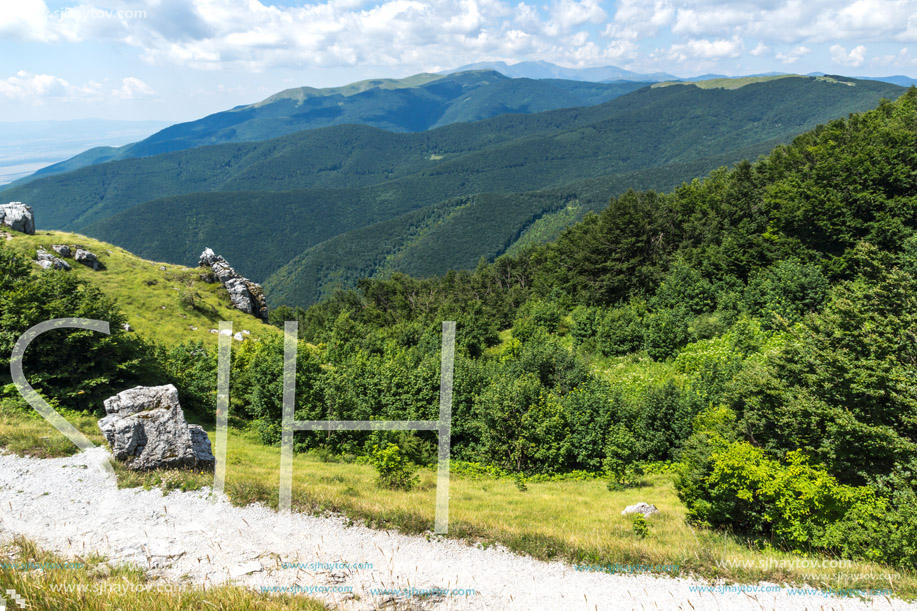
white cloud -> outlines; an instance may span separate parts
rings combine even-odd
[[[795,64],[813,48],[843,47],[843,65],[858,67],[866,62],[864,44],[877,53],[880,42],[917,41],[917,0],[614,0],[410,0],[298,0],[294,6],[269,4],[272,0],[105,0],[104,12],[99,0],[72,0],[77,3],[60,12],[49,11],[43,0],[0,0],[0,39],[38,41],[48,43],[90,41],[125,45],[138,50],[146,63],[215,70],[227,67],[260,72],[274,67],[300,67],[396,66],[403,69],[434,69],[487,59],[513,61],[544,58],[567,66],[634,61],[643,53],[649,64],[665,69],[659,62],[703,60],[711,63],[736,57],[744,51],[742,40],[755,40],[757,46],[747,53],[757,57],[770,57],[773,48],[793,48],[775,55],[782,63]],[[125,95],[140,95],[140,90],[124,91]],[[647,57],[646,52],[655,47],[663,47]]]
[[[578,2],[574,0],[556,0],[551,9],[551,17],[546,27],[546,32],[555,35],[567,32],[586,23],[599,23],[606,19],[607,13],[601,8],[599,0],[582,0]]]
[[[728,6],[715,6],[717,7],[682,8],[678,9],[672,32],[677,34],[700,35],[711,34],[720,35],[724,32],[734,31],[737,27],[748,23],[750,13],[744,8],[735,8]]]
[[[29,41],[49,41],[49,35],[47,27],[47,7],[42,0],[18,0],[12,1],[0,2],[0,39],[7,39]]]
[[[63,79],[52,75],[30,73],[26,71],[19,71],[15,75],[0,81],[0,96],[13,100],[19,100],[34,103],[41,103],[48,99],[56,98],[62,101],[97,97],[101,91],[101,85],[93,81],[81,86],[74,85]]]
[[[140,98],[153,96],[155,93],[151,87],[138,78],[132,77],[126,77],[122,79],[122,87],[112,90],[112,95],[116,98],[123,100],[130,100]]]
[[[903,68],[909,68],[917,65],[917,57],[911,56],[909,48],[905,47],[900,49],[897,54],[889,54],[873,58],[871,62],[874,65],[884,67],[893,66]]]
[[[862,45],[857,46],[848,53],[845,48],[840,45],[832,45],[829,50],[831,54],[832,62],[842,65],[852,67],[858,67],[864,63],[866,52],[866,47]]]
[[[811,53],[811,49],[804,46],[798,46],[786,52],[777,53],[775,57],[784,64],[791,64],[795,63],[804,56]]]
[[[699,39],[692,39],[682,44],[673,44],[665,54],[669,59],[682,63],[689,60],[713,60],[725,58],[735,58],[741,55],[743,48],[743,43],[737,36],[729,40],[721,39],[717,40]]]
[[[602,35],[630,40],[646,37],[655,36],[660,29],[668,25],[675,19],[675,9],[669,0],[654,0],[650,2],[646,0],[617,0],[617,10],[612,21],[606,27]]]

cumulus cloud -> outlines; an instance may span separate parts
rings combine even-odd
[[[672,45],[667,52],[667,56],[674,61],[681,62],[691,59],[707,59],[735,58],[741,55],[743,48],[743,43],[737,36],[729,40],[691,39],[685,43]]]
[[[590,57],[600,61],[622,56],[620,43],[590,39],[585,29],[608,19],[601,0],[554,0],[543,7],[510,0],[380,0],[374,4],[356,0],[320,0],[295,6],[276,6],[257,0],[108,0],[104,9],[86,1],[58,12],[49,12],[41,0],[21,0],[28,10],[0,9],[0,36],[49,42],[89,40],[115,42],[140,49],[142,58],[150,64],[174,64],[201,69],[218,69],[228,65],[258,71],[277,66],[294,67],[309,66],[326,68],[359,65],[409,65],[430,68],[455,65],[457,58],[538,59],[549,57],[561,63],[576,63]]]
[[[650,2],[646,0],[618,0],[617,7],[613,20],[607,25],[603,33],[606,36],[614,37],[631,40],[649,36],[655,36],[661,28],[669,25],[674,19],[676,12],[675,8],[670,0],[654,0]]]
[[[878,41],[917,41],[917,0],[614,0],[375,0],[300,0],[292,5],[250,0],[106,0],[104,7],[82,0],[62,11],[50,11],[43,0],[18,0],[0,3],[0,38],[49,42],[94,40],[131,46],[149,63],[215,70],[227,67],[257,71],[278,67],[398,66],[432,70],[484,59],[504,60],[547,59],[568,65],[629,61],[657,46],[666,48],[653,54],[656,61],[711,61],[732,58],[743,52],[742,40],[755,40],[754,57],[771,53],[770,48],[792,48],[775,56],[784,63],[796,63],[813,47],[843,46],[845,56],[841,65],[858,66],[866,60],[857,49]]]
[[[795,63],[800,59],[811,52],[811,49],[804,46],[798,46],[786,52],[777,53],[775,57],[784,64],[791,64]]]
[[[6,2],[0,3],[0,39],[7,39],[27,41],[50,41],[50,33],[47,26],[47,17],[48,11],[47,7],[42,0],[18,0],[14,2]]]
[[[545,31],[554,35],[567,32],[586,23],[599,23],[605,20],[607,16],[606,12],[601,8],[599,0],[582,0],[578,2],[574,0],[558,0],[552,7],[550,20]]]
[[[15,75],[0,81],[0,96],[13,100],[20,100],[35,103],[41,103],[46,100],[53,98],[64,100],[69,99],[84,99],[96,97],[101,93],[101,84],[96,82],[90,82],[84,85],[74,85],[63,79],[49,74],[35,74],[24,71],[18,71]]]
[[[840,45],[832,45],[829,50],[831,55],[832,62],[845,66],[858,67],[864,63],[866,52],[866,47],[862,45],[857,46],[848,53],[845,48]]]
[[[876,66],[885,67],[891,66],[905,68],[909,68],[917,65],[917,58],[910,54],[909,48],[905,47],[899,50],[898,53],[879,56],[872,59],[871,63]]]
[[[122,79],[121,87],[116,89],[112,90],[112,95],[116,98],[123,100],[129,100],[151,96],[155,94],[154,90],[140,79],[133,77],[126,77]]]

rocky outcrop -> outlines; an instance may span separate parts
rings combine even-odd
[[[67,271],[71,270],[71,266],[66,262],[59,258],[52,255],[43,249],[38,249],[36,256],[36,263],[44,269],[55,269]]]
[[[73,256],[72,251],[70,246],[66,245],[52,245],[52,249],[62,258],[70,258]]]
[[[100,265],[97,256],[93,253],[78,247],[74,255],[74,260],[77,262],[87,266],[94,270],[98,270]]]
[[[179,403],[177,389],[172,385],[154,387],[136,387],[122,392],[104,401],[107,415],[97,422],[110,445],[113,456],[131,470],[143,471],[168,468],[185,468],[199,470],[213,470],[215,461],[207,434],[200,426],[187,424]]]
[[[201,255],[199,261],[200,267],[209,267],[213,275],[227,289],[234,307],[242,311],[267,321],[268,315],[266,300],[262,287],[237,273],[226,261],[223,257],[215,254],[212,249],[206,248]]]
[[[0,226],[5,226],[15,231],[27,234],[35,234],[35,227],[34,214],[31,207],[18,202],[11,202],[7,204],[0,205]]]

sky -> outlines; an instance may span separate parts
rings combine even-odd
[[[331,87],[367,78],[406,76],[420,72],[434,72],[484,60],[518,61],[543,60],[569,67],[616,66],[640,72],[664,71],[684,77],[707,73],[737,75],[770,72],[917,76],[917,0],[547,0],[367,0],[105,0],[87,3],[34,0],[0,0],[0,121],[97,118],[181,121],[261,100],[278,91],[297,86]]]

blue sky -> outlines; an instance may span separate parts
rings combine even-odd
[[[917,0],[607,0],[508,0],[317,0],[313,2],[254,0],[104,0],[84,2],[0,0],[0,121],[88,118],[187,120],[237,105],[254,102],[282,89],[297,86],[330,86],[380,76],[400,77],[424,71],[436,71],[482,60],[544,60],[570,67],[614,65],[641,72],[662,71],[684,76],[713,72],[734,75],[775,71],[804,73],[816,71],[850,75],[917,75]]]

